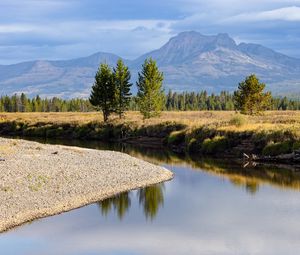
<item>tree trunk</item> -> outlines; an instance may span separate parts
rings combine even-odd
[[[108,115],[106,111],[103,111],[103,114],[104,122],[107,122],[108,120]]]

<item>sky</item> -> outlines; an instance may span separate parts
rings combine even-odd
[[[300,0],[171,0],[153,0],[149,1],[137,0],[0,0],[0,64],[8,64],[39,59],[67,59],[87,56],[99,51],[114,53],[124,58],[133,59],[149,51],[159,48],[171,38],[180,32],[194,30],[206,35],[211,35],[219,33],[227,33],[235,39],[237,43],[244,42],[258,43],[290,56],[300,58]]]

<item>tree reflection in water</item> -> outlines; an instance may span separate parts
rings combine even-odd
[[[150,218],[152,221],[158,213],[160,207],[163,206],[164,200],[164,184],[158,184],[138,190],[137,194],[140,204],[143,208],[144,214],[147,219]],[[103,216],[106,216],[112,212],[112,210],[116,212],[120,220],[122,220],[127,212],[128,212],[131,205],[131,192],[124,192],[112,198],[110,198],[98,203],[100,209]]]
[[[143,207],[144,212],[146,219],[150,218],[152,220],[154,219],[160,207],[163,206],[164,200],[164,196],[163,191],[164,187],[162,183],[161,185],[158,185],[147,187],[138,191],[139,202]]]
[[[259,191],[259,187],[266,184],[285,189],[291,189],[300,191],[300,173],[299,168],[295,165],[280,165],[280,166],[265,164],[250,164],[246,167],[244,167],[244,163],[236,159],[227,159],[203,157],[196,155],[180,155],[164,148],[162,150],[122,143],[104,143],[96,141],[68,140],[54,139],[56,140],[36,138],[31,138],[28,140],[34,140],[40,142],[56,144],[72,145],[89,148],[119,151],[126,153],[134,157],[159,165],[166,164],[174,166],[187,166],[197,171],[203,171],[215,176],[228,179],[233,185],[244,189],[249,193],[253,195]],[[107,202],[112,206],[113,202]],[[108,212],[110,210],[108,204]]]
[[[130,207],[131,205],[131,199],[128,191],[124,193],[122,193],[112,198],[107,199],[101,202],[99,202],[99,207],[100,205],[101,211],[103,216],[107,216],[111,211],[113,207],[116,212],[117,212],[119,219],[123,219],[123,218]]]

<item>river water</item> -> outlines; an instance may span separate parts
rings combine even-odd
[[[175,173],[175,177],[172,181],[140,190],[122,194],[110,199],[59,215],[37,220],[0,235],[1,254],[26,255],[70,254],[80,255],[85,254],[89,255],[100,254],[114,255],[161,254],[225,254],[300,254],[300,174],[292,169],[280,169],[272,167],[247,165],[246,167],[217,159],[196,159],[179,157],[165,150],[152,150],[120,145],[113,145],[88,142],[83,144],[71,144],[92,148],[118,150],[157,164],[164,166]],[[54,141],[54,143],[67,143],[62,141]]]

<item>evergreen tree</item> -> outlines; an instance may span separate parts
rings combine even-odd
[[[20,109],[21,112],[27,112],[28,110],[28,101],[26,95],[23,93],[22,92],[20,99],[21,102]]]
[[[243,82],[239,83],[238,90],[234,92],[234,96],[235,108],[240,111],[244,114],[254,115],[259,113],[267,109],[270,107],[271,101],[271,93],[269,92],[264,93],[265,84],[259,82],[259,79],[253,74],[247,77]]]
[[[173,110],[174,106],[173,108],[172,101],[172,95],[173,97],[172,92],[173,91],[169,90],[167,95],[166,98],[166,109],[169,111]]]
[[[115,109],[115,87],[112,70],[110,68],[107,64],[101,64],[96,74],[95,78],[95,82],[92,88],[91,94],[89,99],[91,104],[97,108],[97,109],[102,110],[103,116],[105,122],[107,121],[109,116]]]
[[[125,66],[123,62],[120,58],[117,63],[116,67],[113,72],[114,77],[114,81],[116,89],[116,107],[115,111],[119,116],[120,120],[124,114],[124,112],[129,109],[128,108],[130,103],[131,97],[130,88],[131,90],[132,83],[130,83],[131,75],[129,70],[127,66]]]
[[[142,67],[142,71],[138,75],[138,81],[137,83],[138,91],[137,95],[138,99],[138,103],[140,111],[143,114],[144,118],[150,118],[156,116],[158,116],[164,107],[164,94],[162,86],[163,80],[163,74],[159,70],[157,66],[155,61],[151,58],[150,59],[146,59]]]

